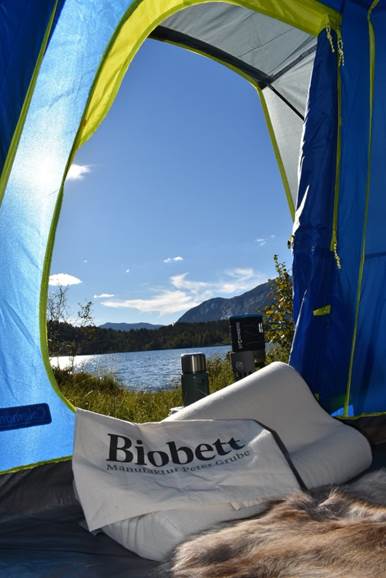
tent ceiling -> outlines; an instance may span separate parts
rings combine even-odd
[[[257,80],[262,88],[284,74],[301,60],[314,52],[316,47],[316,38],[302,31],[277,20],[248,9],[223,3],[210,3],[191,7],[179,12],[166,20],[151,35],[156,38],[180,42],[194,48],[200,49],[200,44],[203,51],[235,65]]]
[[[265,15],[242,7],[216,2],[189,7],[168,18],[152,33],[151,37],[177,43],[205,54],[235,68],[255,80],[263,91],[274,131],[278,150],[287,180],[286,188],[295,201],[297,193],[297,166],[309,85],[316,47],[317,39],[301,30]]]

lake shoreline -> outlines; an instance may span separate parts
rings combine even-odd
[[[181,355],[185,353],[200,352],[204,353],[208,359],[215,357],[224,359],[231,348],[228,344],[218,346],[209,346],[160,349],[134,352],[125,352],[72,356],[51,356],[50,361],[52,366],[61,370],[70,369],[77,373],[88,373],[96,377],[102,377],[107,375],[114,376],[123,387],[132,391],[162,391],[175,387],[175,384],[180,382],[181,370]]]
[[[210,348],[215,347],[231,347],[231,342],[228,343],[215,343],[202,346],[189,345],[185,346],[177,347],[163,347],[148,349],[132,349],[125,351],[98,352],[91,352],[86,354],[72,355],[50,355],[49,359],[63,358],[76,357],[87,357],[93,355],[115,355],[123,353],[141,353],[155,351],[167,351],[171,350],[176,351],[176,350],[197,349],[197,353],[202,349]]]
[[[182,396],[181,387],[176,387],[165,390],[143,391],[127,390],[115,377],[106,375],[99,377],[86,373],[75,373],[70,370],[54,369],[54,374],[59,388],[62,393],[74,406],[137,423],[153,421],[160,421],[169,415],[170,408],[182,406]],[[208,368],[210,392],[214,392],[228,385],[234,381],[229,360],[216,358],[208,359]]]
[[[54,356],[74,354],[83,355],[111,354],[115,352],[123,353],[132,352],[162,350],[191,347],[207,347],[216,344],[228,345],[230,343],[229,324],[227,320],[213,321],[198,323],[177,323],[155,329],[135,329],[128,331],[123,331],[98,327],[91,325],[83,326],[75,326],[67,322],[48,320],[47,327],[50,355]]]

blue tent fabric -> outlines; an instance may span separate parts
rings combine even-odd
[[[370,167],[369,156],[371,120],[370,99],[370,44],[368,6],[350,2],[344,9],[343,33],[345,48],[345,64],[342,68],[342,148],[338,227],[339,251],[342,261],[342,270],[336,280],[336,289],[342,297],[342,304],[333,320],[332,333],[340,328],[341,340],[334,356],[334,362],[339,355],[342,371],[336,375],[336,380],[343,383],[346,389],[344,414],[358,415],[368,412],[358,398],[351,396],[355,390],[354,382],[361,378],[358,369],[363,362],[363,348],[357,345],[364,335],[359,316],[361,305],[363,287],[361,269],[361,260],[367,229],[366,200],[369,193],[368,182]],[[372,411],[378,411],[374,402]],[[360,86],[360,90],[353,90],[354,86]],[[377,297],[373,294],[374,304]]]
[[[360,353],[355,349],[356,331],[356,314],[358,298],[362,241],[365,223],[366,196],[369,164],[368,154],[370,133],[370,49],[368,19],[368,7],[358,3],[350,2],[345,7],[343,25],[343,37],[345,48],[345,64],[341,71],[342,77],[342,149],[339,199],[338,240],[339,253],[342,261],[342,270],[337,278],[336,289],[342,297],[341,306],[332,319],[332,332],[339,328],[344,345],[334,354],[334,361],[340,353],[340,371],[336,377],[337,381],[342,382],[346,390],[345,399],[346,403],[345,414],[350,406],[350,413],[361,414],[363,409],[348,404],[353,374],[353,358]],[[354,90],[353,86],[360,86],[359,90]]]
[[[7,2],[3,0],[0,4],[0,68],[1,72],[0,91],[0,173],[3,167],[4,162],[21,110],[28,87],[31,79],[42,42],[55,2],[55,0],[40,0],[36,2],[32,0],[13,0],[13,2]]]
[[[41,349],[41,286],[51,225],[56,210],[61,202],[57,200],[65,170],[94,78],[107,44],[130,4],[129,0],[88,0],[80,3],[76,0],[66,0],[43,62],[0,212],[0,249],[2,268],[2,291],[0,297],[0,382],[2,386],[2,407],[15,407],[47,403],[53,421],[49,424],[1,432],[1,469],[6,470],[39,462],[63,458],[72,454],[74,413],[55,391],[48,376]]]
[[[302,375],[319,397],[322,404],[327,408],[331,403],[331,396],[335,397],[338,393],[329,380],[329,368],[326,364],[326,348],[329,337],[330,315],[314,315],[314,311],[327,306],[335,309],[332,292],[333,282],[337,267],[334,255],[330,249],[333,216],[337,145],[338,93],[337,84],[337,60],[326,34],[322,32],[319,37],[309,95],[309,99],[305,123],[300,166],[301,170],[298,195],[297,211],[295,217],[293,247],[294,315],[297,321],[293,348],[290,362]]]
[[[340,12],[341,12],[343,8],[344,0],[320,0],[321,3],[326,5]]]
[[[385,298],[386,276],[386,246],[384,217],[386,213],[386,198],[385,194],[386,168],[384,153],[386,149],[386,113],[384,101],[386,82],[386,40],[385,36],[386,14],[386,2],[380,2],[374,9],[371,19],[375,36],[375,53],[374,94],[372,120],[372,136],[370,146],[369,173],[370,185],[368,193],[368,215],[364,217],[363,230],[363,279],[360,285],[360,298],[358,316],[358,328],[355,349],[355,356],[350,395],[350,399],[356,413],[383,412],[386,405],[386,317]]]
[[[319,0],[319,2],[328,6],[340,12],[343,12],[346,6],[347,3],[353,2],[367,10],[370,6],[372,2],[372,0]]]
[[[386,0],[326,0],[320,3],[341,11],[345,64],[339,67],[338,35],[324,31],[319,35],[304,129],[296,219],[294,229],[294,307],[296,329],[290,361],[304,377],[323,406],[330,412],[355,416],[386,411],[386,317],[384,291],[386,280],[386,245],[383,220],[386,207],[386,165],[384,158],[386,131],[385,85],[386,81]],[[63,179],[71,159],[79,128],[100,65],[119,24],[138,4],[137,0],[49,0],[0,0],[0,67],[2,74],[0,93],[0,164],[2,168],[22,108],[54,6],[57,11],[4,195],[0,192],[0,232],[1,278],[0,305],[1,472],[72,455],[74,411],[56,390],[48,365],[44,310],[53,234],[61,205]],[[374,88],[370,89],[372,77],[373,35],[375,40]],[[332,250],[332,237],[336,216],[337,247]],[[337,157],[339,127],[341,139],[341,156]],[[341,97],[341,127],[338,108],[339,93]],[[19,427],[23,420],[31,427]]]
[[[386,166],[384,159],[386,118],[384,102],[386,57],[385,27],[386,23],[386,3],[382,0],[369,12],[369,2],[346,1],[343,12],[344,65],[340,70],[342,81],[342,141],[340,169],[337,238],[341,269],[332,265],[331,253],[325,252],[326,261],[324,267],[315,256],[321,245],[316,241],[310,245],[307,236],[310,226],[313,235],[315,231],[310,218],[310,203],[318,217],[325,202],[329,189],[328,182],[323,191],[308,178],[307,163],[303,163],[299,192],[299,207],[305,190],[309,198],[300,212],[300,226],[295,235],[294,260],[296,332],[291,361],[307,380],[325,408],[330,411],[348,416],[384,412],[386,405],[386,318],[384,293],[386,285],[384,217],[386,206],[385,194]],[[331,314],[312,319],[311,309],[317,304],[319,294],[322,298],[317,307],[330,304]],[[372,26],[374,33],[375,65],[373,94],[370,88],[372,51],[370,43]],[[310,108],[315,113],[319,108],[311,87],[310,96]],[[305,138],[303,154],[305,159],[313,153]],[[300,257],[304,250],[309,260],[302,264]],[[313,277],[308,270],[313,267],[320,268]],[[310,131],[306,121],[305,135]],[[312,278],[318,279],[315,289]],[[327,173],[321,173],[324,182]]]
[[[0,413],[1,439],[1,472],[37,463],[66,458],[72,454],[74,414],[72,409],[58,393],[48,365],[44,309],[47,277],[52,247],[51,241],[62,199],[61,186],[94,81],[109,44],[122,20],[137,3],[133,0],[60,0],[57,4],[57,13],[39,73],[1,205],[0,216],[0,250],[2,270],[2,286],[0,294],[0,362],[1,406],[7,410]],[[5,83],[8,92],[3,99],[4,109],[0,129],[5,154],[17,122],[50,16],[55,5],[54,0],[45,0],[38,3],[25,0],[7,0],[0,5],[5,16],[3,23],[8,32],[1,37],[3,67],[10,70]],[[23,37],[18,41],[16,31]]]

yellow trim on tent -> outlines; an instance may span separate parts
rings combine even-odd
[[[88,140],[106,116],[115,98],[128,67],[139,48],[144,41],[159,23],[176,12],[190,6],[206,3],[206,0],[141,0],[129,9],[123,18],[112,39],[103,59],[92,89],[77,140],[76,149]],[[227,3],[253,10],[285,22],[315,36],[328,25],[336,29],[341,21],[338,13],[330,8],[314,0],[228,0]]]
[[[375,417],[386,416],[386,412],[376,412],[372,413],[364,413],[354,416],[343,416],[345,415],[339,416],[333,416],[337,419],[347,421],[353,421],[368,417]]]
[[[65,457],[50,459],[52,460],[47,460],[26,465],[20,466],[6,470],[0,471],[0,475],[10,474],[15,473],[22,471],[34,469],[36,467],[37,467],[54,463],[58,463],[65,462],[72,460],[72,456],[63,456]]]
[[[49,276],[55,239],[55,235],[60,214],[63,198],[64,181],[72,161],[73,156],[71,155],[67,165],[59,192],[50,229],[44,262],[42,280],[40,290],[39,315],[40,337],[40,342],[41,354],[48,378],[52,387],[58,396],[71,411],[75,412],[76,408],[64,395],[58,385],[50,362],[48,344],[47,315],[48,288],[49,282]]]
[[[313,310],[313,316],[318,317],[329,315],[331,312],[331,305],[327,305]]]

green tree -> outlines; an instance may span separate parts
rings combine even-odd
[[[277,273],[277,277],[273,280],[272,299],[272,303],[264,310],[265,318],[265,339],[273,344],[273,349],[267,356],[267,362],[278,361],[288,361],[294,333],[293,312],[293,290],[292,279],[287,269],[285,263],[279,261],[278,255],[274,255],[275,269]]]
[[[94,323],[92,309],[93,304],[92,301],[88,301],[83,304],[79,303],[78,302],[79,308],[77,315],[78,317],[78,323],[80,327],[87,327],[94,326]]]
[[[49,353],[52,355],[71,355],[71,349],[68,343],[63,344],[61,337],[61,324],[66,323],[68,315],[68,287],[61,286],[57,286],[54,288],[50,288],[47,303],[47,315],[48,343]]]
[[[50,289],[48,297],[47,306],[47,320],[50,322],[65,322],[67,318],[68,292],[68,287],[58,286],[54,289]]]
[[[95,339],[97,329],[94,322],[92,310],[93,305],[92,301],[86,301],[84,304],[78,303],[79,308],[77,313],[78,319],[78,325],[81,329],[80,335],[82,340],[81,347],[85,351],[92,350]],[[81,353],[78,346],[77,354]]]
[[[50,289],[47,304],[47,319],[48,341],[49,351],[50,355],[75,357],[77,354],[83,353],[82,349],[89,349],[89,344],[92,343],[96,329],[94,323],[92,310],[93,302],[87,300],[84,304],[78,303],[79,308],[77,312],[77,324],[71,325],[68,309],[68,287],[58,286]]]

